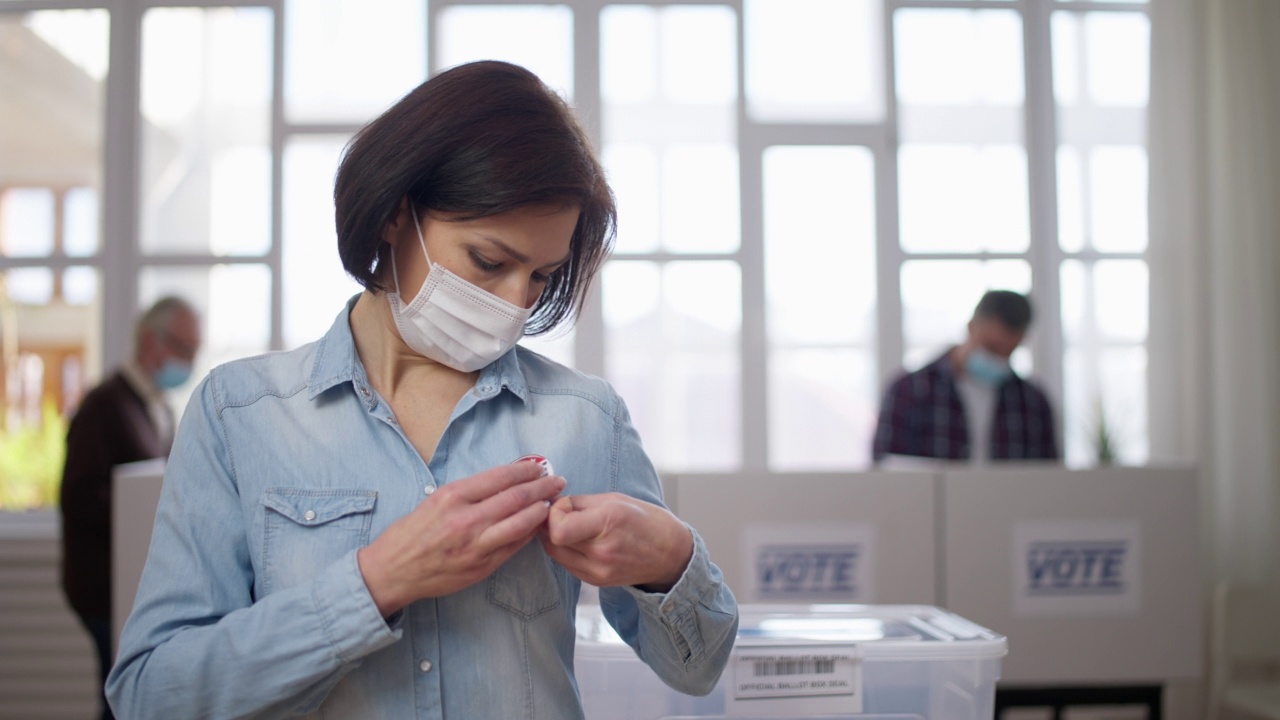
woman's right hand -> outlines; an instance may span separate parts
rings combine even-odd
[[[364,582],[384,618],[420,598],[445,596],[469,586],[493,573],[503,562],[534,538],[548,517],[549,505],[567,485],[560,476],[538,477],[544,471],[536,463],[522,462],[500,466],[443,486],[358,552],[357,558]]]

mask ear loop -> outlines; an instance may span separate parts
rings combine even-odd
[[[410,212],[414,222],[415,228],[424,256],[427,260],[429,268],[433,265],[426,248],[425,241],[417,214],[415,209],[411,205]],[[398,271],[395,258],[395,248],[393,247],[391,253],[391,258],[393,269],[393,278],[396,288],[396,294],[402,297],[398,279]]]

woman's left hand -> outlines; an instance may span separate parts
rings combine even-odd
[[[632,585],[648,592],[667,592],[680,578],[693,555],[693,538],[688,528],[667,509],[620,493],[562,496],[551,507],[541,539],[546,551],[552,558],[580,580],[599,587]]]

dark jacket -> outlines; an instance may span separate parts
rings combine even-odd
[[[113,468],[119,464],[165,456],[168,450],[148,413],[146,403],[118,370],[85,396],[70,423],[67,439],[67,456],[63,474],[60,499],[62,522],[62,584],[69,603],[77,614],[86,619],[110,620],[111,616],[111,508]]]

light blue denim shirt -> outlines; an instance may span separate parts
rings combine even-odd
[[[347,320],[353,300],[321,340],[294,351],[250,358],[218,367],[201,383],[185,413],[169,460],[148,560],[106,690],[117,715],[131,720],[248,717],[514,719],[562,720],[583,717],[573,672],[574,620],[580,584],[533,541],[485,580],[449,596],[419,601],[384,621],[362,581],[355,553],[439,486],[533,453],[545,455],[569,482],[565,494],[617,492],[661,504],[660,483],[621,400],[609,385],[519,347],[486,368],[456,407],[429,465],[423,461],[371,385],[357,354]],[[737,604],[696,532],[692,559],[679,582],[665,595],[616,586],[599,592],[605,615],[646,664],[675,689],[698,695],[711,691],[726,662],[737,630]]]

